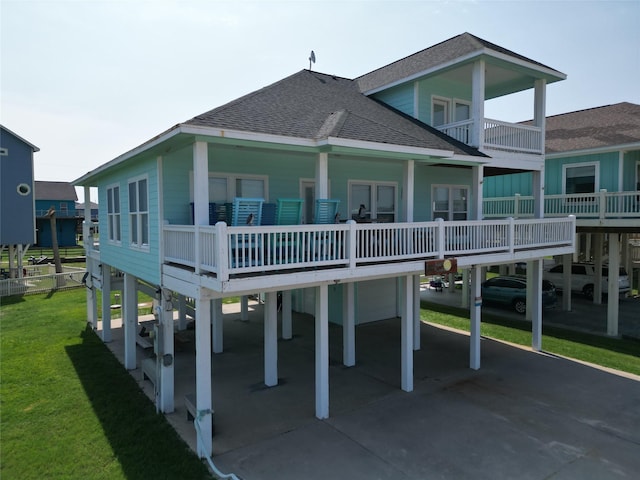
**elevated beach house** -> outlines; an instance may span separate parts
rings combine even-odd
[[[116,287],[123,291],[125,368],[136,369],[137,292],[140,288],[158,296],[156,401],[159,411],[170,412],[174,409],[174,307],[183,319],[185,298],[194,305],[196,346],[195,415],[203,434],[197,438],[199,455],[211,454],[211,395],[212,389],[211,354],[223,351],[221,298],[259,294],[264,297],[264,384],[272,387],[278,383],[277,312],[281,296],[283,337],[291,336],[291,309],[315,315],[315,415],[321,419],[329,416],[328,322],[342,325],[344,365],[356,364],[355,325],[398,316],[401,327],[400,385],[405,392],[413,390],[413,351],[419,348],[419,278],[426,272],[468,271],[471,299],[470,368],[480,368],[480,287],[482,266],[527,262],[534,347],[540,349],[542,257],[574,252],[575,218],[543,218],[542,171],[544,163],[546,85],[566,78],[562,72],[465,33],[354,79],[304,70],[173,127],[74,181],[79,186],[99,188],[99,245],[86,241],[89,272],[87,280],[88,320],[96,325],[97,309],[102,308],[104,341],[110,340],[109,292]],[[482,219],[484,177],[530,171],[535,212],[531,219]],[[524,126],[484,117],[486,100],[533,89],[533,124]],[[103,305],[96,305],[96,289],[102,289]]]

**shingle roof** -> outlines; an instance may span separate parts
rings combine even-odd
[[[44,200],[77,201],[77,197],[75,189],[71,183],[67,182],[39,181],[35,181],[34,192],[35,196],[35,200]]]
[[[547,117],[546,122],[546,153],[548,154],[579,150],[583,150],[628,144],[640,142],[640,105],[623,102],[617,104],[604,106]]]
[[[457,154],[483,156],[479,151],[447,137],[436,130],[381,103],[362,94],[354,80],[347,79],[306,70],[302,70],[271,85],[195,117],[183,124],[320,140],[330,136],[344,139],[367,141],[405,146],[453,151]]]
[[[476,52],[489,50],[515,58],[549,70],[555,70],[545,65],[468,33],[463,33],[380,68],[361,76],[356,79],[362,92],[367,92],[388,85],[430,69],[464,57]]]

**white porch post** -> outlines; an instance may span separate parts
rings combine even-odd
[[[482,165],[472,166],[472,197],[474,200],[473,209],[471,213],[471,220],[483,220],[483,182],[484,168]]]
[[[546,79],[537,79],[534,83],[534,125],[541,129],[541,144],[542,154],[545,155],[545,143],[546,121]]]
[[[186,296],[178,293],[178,330],[182,331],[186,329]]]
[[[474,300],[470,308],[470,368],[476,370],[480,368],[481,360],[481,312],[482,300],[481,295],[482,269],[477,266],[473,266],[470,271],[471,277],[471,288]]]
[[[211,300],[211,310],[212,336],[212,352],[216,354],[223,352],[223,323],[222,300],[223,299],[218,298]]]
[[[240,308],[241,306],[240,319],[242,321],[248,321],[249,317],[248,316],[248,297],[246,296],[242,296],[240,300]]]
[[[277,333],[277,291],[267,292],[265,296],[264,315],[264,382],[266,386],[270,387],[278,385],[278,347],[277,342],[278,338]]]
[[[472,79],[472,118],[474,122],[471,139],[472,141],[471,145],[476,147],[482,149],[484,145],[484,113],[485,91],[485,60],[478,60],[473,64]]]
[[[607,316],[607,334],[611,336],[618,336],[619,316],[619,283],[620,253],[619,240],[620,234],[616,233],[609,233],[609,256],[608,279],[608,293]]]
[[[292,337],[292,295],[291,290],[286,290],[282,292],[282,338],[289,341]]]
[[[87,288],[87,307],[88,321],[91,325],[94,330],[98,329],[97,328],[98,317],[97,314],[97,294],[95,285],[90,287],[92,288]]]
[[[403,209],[405,213],[405,222],[414,222],[414,199],[415,177],[415,160],[410,160],[404,163],[403,176],[403,195],[402,199]]]
[[[413,338],[413,348],[415,352],[421,349],[421,329],[420,306],[420,275],[413,275],[413,292],[412,296],[413,302],[413,323],[414,327]]]
[[[318,156],[316,163],[316,170],[315,174],[316,176],[315,180],[316,184],[315,188],[316,190],[316,199],[328,198],[328,153],[324,152],[320,152]]]
[[[85,251],[88,257],[88,252],[93,249],[93,238],[91,234],[92,217],[91,216],[90,188],[89,186],[84,186],[84,210],[83,233],[83,242]]]
[[[103,342],[107,343],[112,341],[111,322],[111,267],[103,263],[102,268],[102,338]]]
[[[174,324],[173,315],[172,292],[166,289],[162,289],[158,315],[159,323],[158,329],[160,336],[158,341],[160,352],[158,352],[160,369],[160,376],[159,381],[160,387],[157,391],[157,407],[160,412],[166,413],[170,413],[174,411],[174,364],[175,360],[174,345]]]
[[[566,254],[562,256],[563,272],[563,281],[562,288],[563,292],[562,297],[562,309],[565,311],[571,311],[572,307],[571,274],[571,270],[573,258],[573,254]]]
[[[197,436],[197,451],[200,458],[211,455],[212,451],[212,388],[211,365],[211,300],[200,291],[196,301],[195,337],[196,359],[196,406],[197,414],[196,418],[201,434]]]
[[[197,141],[193,144],[194,208],[194,225],[196,226],[195,243],[195,254],[196,262],[194,270],[196,274],[200,274],[200,240],[197,225],[209,225],[209,191],[208,168],[208,142]]]
[[[544,166],[542,166],[542,171],[532,171],[532,190],[534,198],[534,203],[533,207],[534,211],[534,218],[544,218],[544,188],[543,184],[544,178]]]
[[[603,281],[602,276],[603,255],[604,233],[593,233],[594,239],[594,281],[593,304],[602,304],[602,285]]]
[[[356,361],[355,358],[355,306],[354,283],[351,282],[343,284],[343,364],[348,367],[354,366]]]
[[[136,357],[137,313],[137,280],[135,276],[125,273],[124,275],[123,298],[122,310],[124,337],[124,365],[127,370],[132,370],[136,368]]]
[[[329,356],[328,333],[328,286],[325,284],[316,287],[315,314],[315,382],[316,396],[315,400],[316,416],[319,419],[325,419],[329,417]]]
[[[413,391],[413,338],[414,328],[413,303],[413,275],[407,275],[402,278],[402,290],[403,297],[401,313],[401,386],[402,390],[409,392]]]
[[[542,333],[542,260],[535,260],[527,263],[528,290],[532,290],[532,300],[527,299],[527,312],[531,311],[532,331],[532,349],[536,351],[541,351]]]

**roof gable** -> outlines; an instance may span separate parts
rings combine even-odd
[[[617,104],[609,105],[547,117],[546,122],[546,150],[548,154],[626,145],[640,142],[640,105],[623,102]]]
[[[468,147],[441,134],[434,129],[362,94],[355,81],[307,70],[303,70],[269,86],[195,117],[183,124],[319,140],[330,137],[360,141],[367,141],[405,146],[453,151],[457,154],[483,155],[475,149]]]
[[[47,200],[70,201],[77,201],[77,197],[75,189],[71,183],[67,182],[39,181],[35,181],[34,191],[35,189],[35,200]]]
[[[40,149],[15,133],[9,129],[2,125],[0,125],[0,137],[2,136],[2,132],[9,134],[18,140],[26,145],[34,151],[32,152],[38,152]]]

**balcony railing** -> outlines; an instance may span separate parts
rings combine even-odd
[[[543,154],[542,137],[542,132],[541,128],[527,125],[516,124],[485,118],[482,123],[484,130],[484,144],[479,147],[508,151],[526,153],[539,154]],[[471,119],[435,127],[444,133],[466,144],[471,145],[474,137],[473,135],[474,121]]]
[[[213,273],[223,282],[233,275],[272,272],[283,272],[303,269],[328,267],[353,269],[365,265],[457,256],[513,253],[523,250],[573,246],[575,234],[575,217],[553,219],[516,220],[512,219],[484,221],[400,223],[388,224],[360,224],[350,221],[345,224],[243,227],[229,227],[222,221],[214,226],[168,225],[164,227],[164,262],[193,268],[196,273]]]
[[[571,214],[578,218],[607,219],[640,218],[640,191],[622,192],[608,192],[604,190],[596,193],[592,193],[557,195],[544,195],[544,217],[563,217]],[[502,218],[509,217],[522,218],[533,217],[534,209],[534,198],[530,196],[522,196],[518,195],[511,197],[485,198],[483,202],[483,217],[488,218]]]

